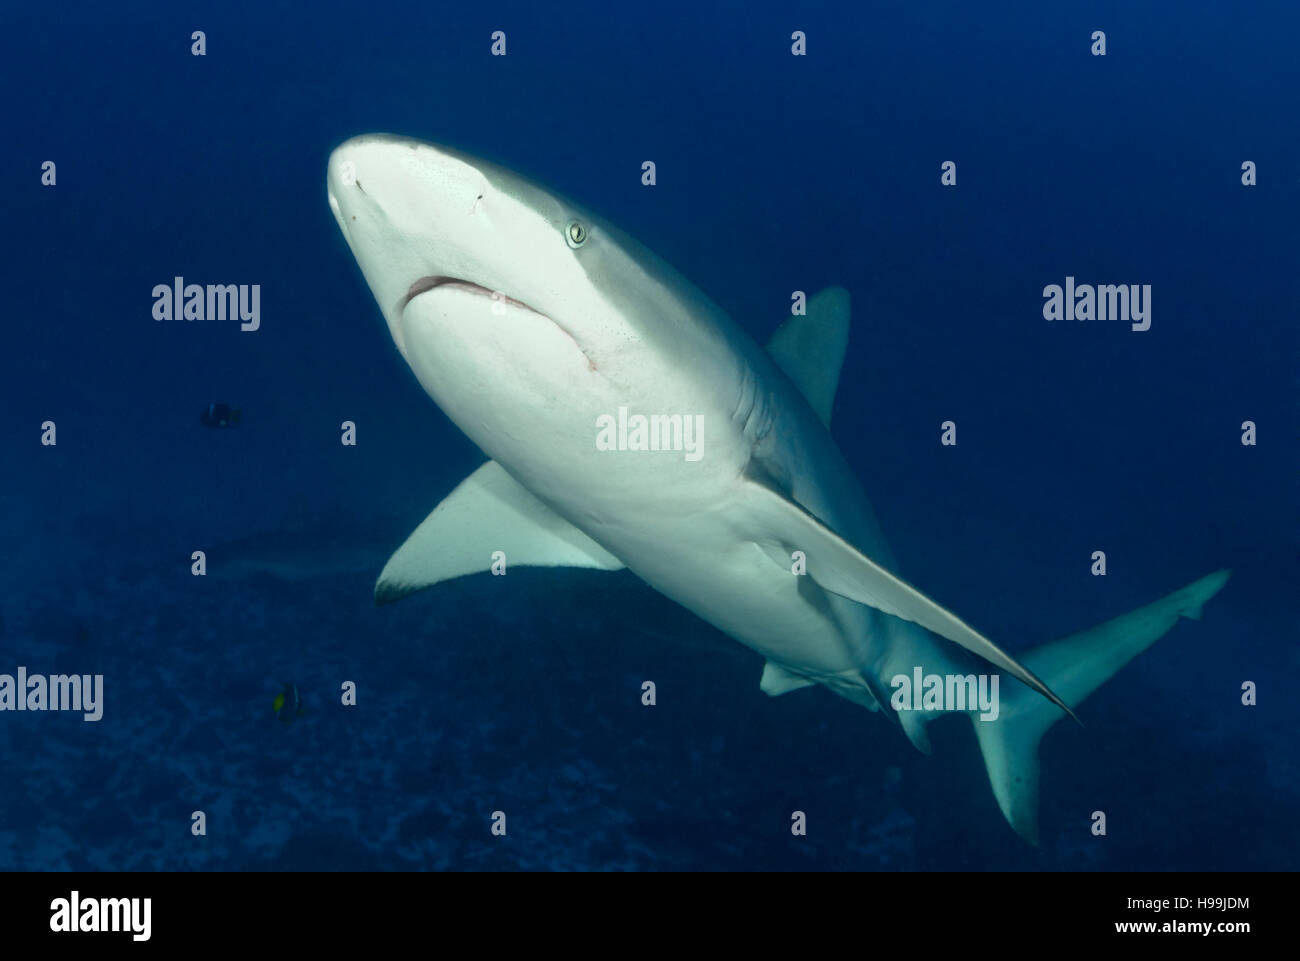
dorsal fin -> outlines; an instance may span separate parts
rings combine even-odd
[[[494,551],[502,550],[511,566],[566,566],[620,571],[622,563],[536,498],[494,461],[488,461],[462,482],[432,512],[389,559],[375,587],[376,603],[385,604],[450,578],[489,570]]]
[[[825,426],[829,427],[835,394],[847,345],[850,314],[850,294],[844,287],[829,287],[814,295],[808,302],[805,316],[791,316],[775,333],[766,348],[778,365],[799,388]]]

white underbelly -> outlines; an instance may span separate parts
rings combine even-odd
[[[845,609],[857,606],[831,598],[808,577],[781,566],[753,541],[737,541],[724,524],[710,524],[697,517],[679,524],[660,524],[655,531],[588,531],[652,587],[763,656],[799,673],[813,675],[834,674],[861,669],[865,658],[862,620]]]

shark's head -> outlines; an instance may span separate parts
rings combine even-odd
[[[480,446],[491,452],[491,435],[517,435],[543,426],[527,423],[530,409],[545,410],[548,431],[568,422],[591,443],[593,418],[618,404],[645,405],[655,411],[698,410],[714,399],[702,396],[705,390],[726,394],[725,371],[691,379],[689,368],[711,353],[702,340],[722,335],[700,319],[718,313],[707,298],[639,244],[577,206],[510,171],[450,149],[384,134],[349,139],[333,152],[328,167],[329,204],[384,315],[395,344],[431,396]],[[656,378],[644,369],[648,355],[661,362],[665,374]],[[631,383],[648,386],[660,396],[629,396]]]
[[[406,354],[403,314],[415,297],[427,296],[457,303],[484,319],[513,317],[524,309],[560,325],[564,319],[586,318],[600,311],[600,297],[583,264],[611,253],[601,227],[579,210],[507,170],[442,147],[388,135],[367,135],[348,140],[333,152],[328,167],[328,202],[383,312],[399,350]]]

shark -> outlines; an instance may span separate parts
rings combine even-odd
[[[332,151],[327,164],[328,203],[401,356],[431,399],[489,459],[441,500],[387,561],[375,585],[375,601],[386,604],[450,579],[487,571],[500,557],[515,565],[629,571],[762,657],[761,692],[774,697],[817,685],[888,718],[923,752],[930,753],[929,723],[955,713],[971,718],[995,800],[1010,826],[1030,843],[1038,843],[1039,744],[1047,730],[1182,618],[1197,618],[1231,573],[1220,569],[1135,611],[1013,656],[902,576],[871,503],[830,433],[831,414],[849,337],[851,296],[842,286],[820,291],[761,347],[706,293],[637,241],[589,211],[509,169],[452,148],[395,135],[373,134],[351,138]],[[899,678],[984,676],[1005,677],[996,712],[935,699],[899,708]],[[692,425],[695,456],[684,456],[681,435]]]

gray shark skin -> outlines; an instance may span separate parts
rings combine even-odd
[[[651,252],[583,209],[507,170],[447,148],[385,134],[351,138],[334,151],[328,164],[328,202],[403,357],[430,397],[490,459],[445,498],[390,559],[376,584],[376,599],[386,603],[450,578],[487,571],[497,550],[512,564],[628,570],[767,659],[760,686],[771,697],[816,684],[896,720],[919,749],[929,752],[926,724],[952,709],[894,710],[891,681],[899,675],[1007,674],[995,720],[966,704],[999,806],[1015,831],[1037,843],[1038,744],[1046,730],[1183,616],[1194,617],[1229,576],[1221,570],[1132,613],[1015,658],[902,578],[873,510],[828,431],[831,407],[848,337],[850,296],[841,287],[822,291],[762,349],[709,298]],[[681,445],[650,451],[598,443],[600,424],[633,415],[697,425],[698,457],[685,456]]]

